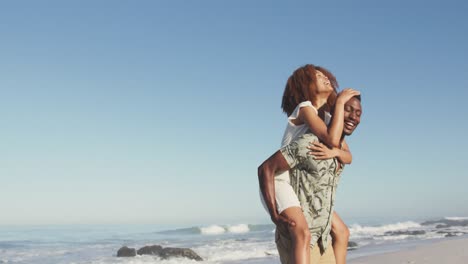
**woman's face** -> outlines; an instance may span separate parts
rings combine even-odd
[[[322,72],[317,70],[316,73],[316,85],[317,89],[316,93],[331,92],[333,91],[333,88],[327,76],[322,73]]]

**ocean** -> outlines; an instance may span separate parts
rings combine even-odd
[[[0,226],[0,263],[32,263],[36,264],[69,263],[90,263],[99,264],[122,263],[130,264],[157,263],[165,264],[182,263],[194,263],[209,264],[214,263],[237,264],[242,263],[253,264],[280,263],[274,242],[274,224],[236,224],[234,225],[209,225],[184,228],[172,228],[150,225],[92,225],[50,226]],[[412,246],[465,236],[468,234],[468,217],[446,217],[440,219],[421,221],[405,221],[381,224],[363,224],[355,223],[349,225],[351,236],[350,240],[356,244],[351,245],[348,257],[350,259],[361,256],[394,251]],[[161,259],[157,257],[146,255],[124,258],[116,256],[118,249],[124,246],[137,249],[147,245],[156,245],[167,247],[178,247],[191,248],[205,260],[200,262],[183,258]]]

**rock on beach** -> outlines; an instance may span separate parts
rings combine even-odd
[[[152,245],[148,246],[144,246],[136,251],[134,248],[129,248],[125,246],[120,248],[117,253],[117,257],[133,257],[137,255],[150,255],[157,256],[163,259],[166,259],[174,257],[182,257],[198,261],[203,261],[203,259],[195,252],[191,249],[187,248],[173,248],[169,247],[165,248],[159,245]]]

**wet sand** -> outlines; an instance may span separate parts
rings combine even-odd
[[[419,246],[407,249],[401,251],[357,258],[348,261],[349,264],[396,264],[439,264],[443,263],[458,264],[464,264],[468,263],[468,238],[463,238],[461,239],[452,239],[439,242],[432,244]]]

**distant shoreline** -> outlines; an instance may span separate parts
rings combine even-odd
[[[463,238],[454,238],[409,248],[394,252],[389,253],[385,253],[362,257],[355,258],[348,261],[349,264],[371,264],[375,263],[384,264],[405,263],[412,264],[422,263],[426,264],[453,263],[453,264],[460,263],[468,263],[468,239],[465,235]]]

